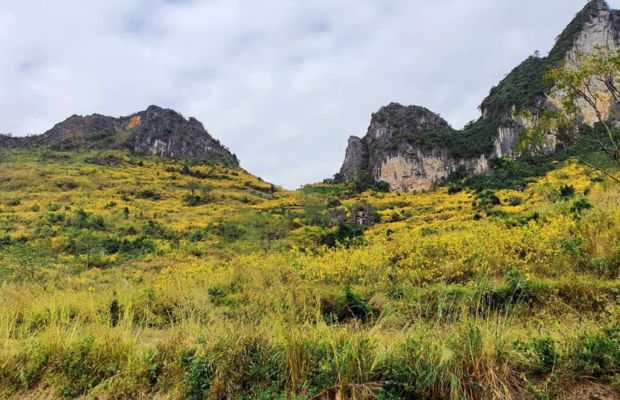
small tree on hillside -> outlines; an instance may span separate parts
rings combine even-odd
[[[595,153],[602,153],[615,164],[615,167],[620,168],[620,136],[618,128],[610,123],[609,109],[620,108],[620,51],[613,51],[606,49],[600,49],[591,54],[578,54],[576,62],[549,71],[545,78],[551,90],[550,97],[558,100],[560,106],[556,111],[542,110],[535,116],[527,112],[522,115],[532,123],[520,140],[520,150],[539,151],[543,149],[549,134],[557,134],[559,139],[570,145],[579,146],[582,151],[581,160],[584,164],[604,174],[616,182],[620,184],[620,175],[606,164],[590,160],[585,156],[589,149]],[[586,125],[594,119],[595,125],[594,129]],[[585,115],[594,116],[587,121]]]

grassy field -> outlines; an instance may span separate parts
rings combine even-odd
[[[285,191],[237,169],[214,165],[187,165],[169,160],[133,157],[123,152],[59,152],[43,149],[0,151],[0,399],[338,399],[588,399],[592,393],[612,399],[620,381],[620,191],[611,182],[571,161],[555,163],[549,172],[516,191],[441,187],[421,194],[373,193],[354,194],[341,185],[311,185],[298,192]]]

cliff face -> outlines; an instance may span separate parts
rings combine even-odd
[[[392,190],[403,191],[417,191],[430,188],[436,180],[446,178],[452,173],[460,169],[476,172],[482,172],[488,169],[488,163],[485,156],[476,157],[471,159],[455,159],[447,149],[434,146],[428,143],[437,135],[452,135],[456,133],[445,120],[438,115],[422,107],[412,106],[407,107],[393,103],[374,113],[366,136],[361,139],[353,136],[349,140],[345,161],[339,173],[349,181],[369,174],[374,180],[388,182]]]
[[[432,112],[416,106],[406,107],[394,104],[382,108],[374,114],[367,132],[363,138],[351,137],[339,176],[350,181],[369,173],[376,181],[386,181],[394,191],[416,191],[425,190],[456,171],[472,174],[480,174],[489,171],[489,160],[506,157],[516,157],[515,147],[528,122],[514,115],[515,110],[535,110],[543,106],[558,107],[557,100],[547,97],[543,77],[547,71],[563,62],[574,63],[578,62],[577,54],[592,52],[599,47],[616,48],[620,40],[620,11],[610,9],[604,0],[592,0],[576,15],[574,19],[558,37],[555,45],[547,57],[530,57],[508,74],[481,103],[481,118],[458,132],[449,127],[448,123]],[[585,123],[594,123],[595,116],[583,106],[583,118]],[[545,148],[550,152],[554,151],[557,143],[555,137],[549,136]],[[609,108],[608,117],[618,112]]]
[[[147,110],[125,117],[116,118],[97,114],[86,116],[73,115],[41,135],[22,138],[12,138],[0,135],[0,147],[15,147],[20,145],[37,146],[48,146],[59,149],[110,149],[127,148],[136,154],[185,159],[194,159],[218,161],[233,165],[238,165],[237,157],[210,135],[199,121],[193,118],[186,119],[180,114],[172,110],[150,105]]]

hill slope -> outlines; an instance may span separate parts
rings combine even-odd
[[[219,164],[191,166],[180,161],[137,156],[117,150],[61,151],[44,149],[0,149],[0,398],[191,398],[371,398],[495,398],[491,394],[505,391],[512,396],[544,393],[548,398],[566,399],[575,391],[614,394],[610,386],[590,386],[578,380],[585,375],[614,380],[620,347],[617,331],[620,260],[620,195],[610,183],[569,161],[520,190],[450,192],[445,188],[423,194],[373,193],[354,194],[337,185],[307,186],[302,192],[283,192],[240,170]]]

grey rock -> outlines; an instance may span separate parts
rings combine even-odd
[[[5,134],[0,134],[0,148],[9,148],[18,147],[23,144],[24,140],[24,139]]]
[[[343,208],[335,208],[337,209],[330,210],[328,213],[328,217],[329,225],[332,226],[337,226],[342,224],[347,221],[347,217],[346,212]]]
[[[356,179],[365,169],[367,162],[367,149],[363,140],[355,136],[351,136],[348,141],[345,157],[345,159],[340,171],[341,175],[347,179],[352,180]]]
[[[193,118],[186,119],[176,111],[151,105],[147,110],[124,117],[117,118],[96,114],[85,116],[73,115],[41,135],[20,139],[0,137],[0,147],[13,147],[21,145],[46,146],[62,150],[75,149],[129,149],[135,154],[184,159],[194,159],[219,161],[232,165],[239,165],[237,157],[210,135],[200,122]]]

